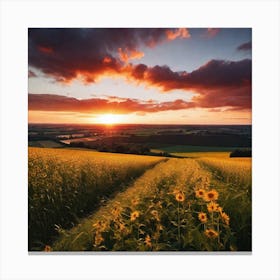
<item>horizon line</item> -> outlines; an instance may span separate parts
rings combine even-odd
[[[35,122],[37,123],[28,122],[28,125],[91,125],[110,126],[131,125],[164,125],[168,126],[167,125],[171,126],[172,125],[176,126],[180,125],[184,126],[185,125],[196,125],[201,126],[205,125],[212,126],[248,126],[248,125],[252,126],[252,123],[248,124],[203,124],[205,123],[197,124],[179,124],[169,123],[171,124],[165,123],[166,124],[158,123],[116,123],[112,124],[94,123],[43,123]]]

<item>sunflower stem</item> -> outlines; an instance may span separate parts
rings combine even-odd
[[[220,220],[218,215],[217,225],[218,239],[218,244],[220,244],[220,231],[219,222]]]
[[[178,236],[179,248],[180,246],[181,241],[180,236],[180,205],[178,201]]]

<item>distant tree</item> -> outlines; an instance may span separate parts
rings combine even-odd
[[[125,153],[126,152],[126,148],[122,145],[117,145],[113,150],[118,153]]]
[[[230,157],[252,157],[252,151],[248,149],[243,149],[245,150],[236,149],[238,150],[235,150],[230,153]]]
[[[68,145],[71,147],[85,147],[85,143],[83,142],[72,142]]]

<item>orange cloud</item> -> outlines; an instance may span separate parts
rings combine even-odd
[[[128,50],[126,47],[124,51],[121,47],[120,49],[119,47],[118,52],[120,60],[126,63],[130,60],[137,59],[142,59],[140,58],[144,57],[144,53],[140,51],[136,50]]]
[[[190,108],[194,106],[192,102],[188,102],[180,99],[174,101],[166,102],[158,102],[149,100],[148,102],[140,100],[135,99],[123,98],[114,98],[114,97],[106,99],[99,98],[95,98],[80,100],[75,98],[57,95],[47,94],[28,94],[28,109],[31,111],[56,111],[65,112],[88,113],[94,114],[97,113],[110,113],[123,114],[134,113],[143,114],[148,113],[165,111],[172,110],[178,110]]]
[[[174,40],[178,38],[188,38],[190,37],[190,33],[189,33],[188,29],[184,28],[179,28],[175,30],[168,30],[166,31],[166,35],[168,40]]]
[[[209,38],[215,37],[220,31],[220,28],[207,28],[207,31],[205,36]]]
[[[112,59],[110,57],[106,56],[105,56],[103,60],[104,63],[108,63],[112,62]]]

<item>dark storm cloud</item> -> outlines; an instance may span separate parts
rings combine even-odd
[[[224,87],[239,87],[247,84],[251,82],[251,60],[245,59],[246,60],[236,61],[212,60],[195,70],[189,73],[185,72],[174,72],[167,66],[158,66],[146,68],[142,65],[138,65],[134,67],[136,74],[132,71],[133,76],[137,79],[137,75],[141,80],[143,76],[145,81],[162,88],[165,91],[176,89],[210,89]]]
[[[167,66],[163,66],[147,67],[141,64],[134,67],[132,73],[133,78],[137,80],[142,80],[151,85],[159,87],[164,91],[168,91],[176,89],[191,90],[197,93],[197,95],[193,97],[193,104],[197,107],[207,108],[216,107],[221,107],[225,106],[234,107],[241,109],[251,109],[251,60],[246,59],[234,62],[232,61],[212,60],[195,70],[189,73],[185,72],[174,72]]]
[[[252,105],[251,88],[250,84],[246,86],[239,87],[233,88],[235,87],[229,88],[221,88],[214,90],[207,90],[203,91],[192,99],[193,103],[202,108],[211,108],[228,107],[228,110],[251,110]]]
[[[53,76],[57,81],[68,82],[80,76],[86,82],[94,82],[97,77],[103,74],[112,74],[119,73],[124,63],[131,59],[141,58],[144,54],[138,50],[140,46],[153,47],[158,44],[170,40],[174,40],[177,38],[187,38],[190,36],[187,29],[143,28],[126,28],[78,29],[62,29],[50,28],[52,29],[31,28],[29,31],[29,65],[37,68],[46,74]]]
[[[245,43],[244,43],[237,47],[237,50],[240,51],[248,51],[252,49],[252,42],[250,41]]]

